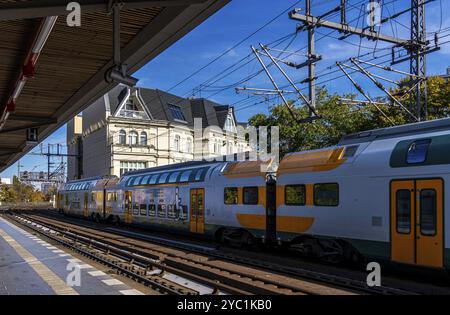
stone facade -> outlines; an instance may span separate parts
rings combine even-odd
[[[162,91],[142,88],[130,89],[123,86],[118,86],[88,107],[82,114],[82,129],[74,127],[80,124],[81,117],[77,116],[68,125],[67,138],[68,150],[72,155],[82,150],[82,164],[81,171],[74,157],[68,158],[68,180],[106,175],[114,175],[119,176],[128,171],[190,161],[199,156],[199,140],[203,149],[203,157],[213,157],[248,151],[249,146],[243,137],[238,137],[236,131],[236,121],[233,107],[217,104],[205,99],[185,99]],[[194,118],[202,124],[203,136],[200,140],[194,138]],[[81,172],[81,177],[76,173]]]

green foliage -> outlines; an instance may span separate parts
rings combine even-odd
[[[385,118],[375,106],[365,105],[358,106],[343,104],[339,101],[341,96],[330,93],[323,87],[318,90],[317,97],[317,108],[323,119],[307,124],[298,124],[291,115],[285,104],[269,107],[269,115],[257,114],[249,119],[249,124],[255,126],[280,126],[280,151],[282,155],[291,152],[310,150],[336,145],[342,136],[357,132],[392,126],[391,120],[396,125],[408,123],[408,114],[398,106],[380,105],[381,110],[390,118]],[[428,104],[430,119],[447,117],[450,113],[449,101],[450,97],[450,86],[443,78],[433,77],[428,80]],[[308,117],[309,113],[307,107],[297,107],[292,110],[299,119]],[[344,98],[354,99],[356,95],[343,95]],[[380,99],[376,100],[384,103],[387,99]],[[392,93],[399,93],[401,90],[393,90]]]
[[[41,202],[50,200],[43,193],[35,189],[34,186],[23,183],[15,176],[14,176],[12,185],[3,185],[5,184],[0,185],[0,201],[8,203],[31,202]]]

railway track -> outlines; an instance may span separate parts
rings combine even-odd
[[[369,288],[365,283],[351,279],[315,272],[308,270],[283,266],[220,252],[214,248],[179,242],[158,237],[152,237],[118,229],[91,227],[60,221],[47,217],[34,215],[14,214],[9,216],[13,220],[47,237],[88,257],[115,268],[119,272],[148,286],[167,294],[199,294],[195,290],[163,278],[162,275],[174,275],[203,285],[211,289],[211,293],[238,294],[338,294],[382,294],[394,295],[414,294],[412,292],[386,287]]]

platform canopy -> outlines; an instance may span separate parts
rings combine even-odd
[[[0,0],[0,172],[5,169],[31,150],[35,144],[26,141],[28,128],[38,128],[38,141],[42,141],[92,102],[113,88],[117,83],[105,81],[105,73],[114,65],[113,56],[113,21],[111,10],[114,0],[77,0],[81,8],[81,27],[71,27],[67,25],[67,4],[72,1],[54,0]],[[121,62],[127,65],[127,74],[131,75],[205,20],[229,2],[228,0],[120,0],[121,5],[120,18]]]

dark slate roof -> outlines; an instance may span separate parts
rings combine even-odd
[[[218,104],[212,101],[203,98],[195,99],[188,99],[177,96],[170,93],[155,89],[141,88],[137,88],[141,98],[154,120],[174,121],[178,122],[180,121],[173,118],[169,106],[170,104],[180,107],[188,125],[194,125],[194,118],[202,118],[202,128],[214,125],[223,128],[227,117],[230,106]],[[127,87],[120,85],[113,89],[108,93],[110,105],[111,114],[114,114],[118,106],[127,93]]]
[[[111,114],[114,114],[117,109],[118,106],[123,99],[126,95],[127,89],[123,86],[119,85],[112,89],[108,94],[110,106],[110,110]]]

